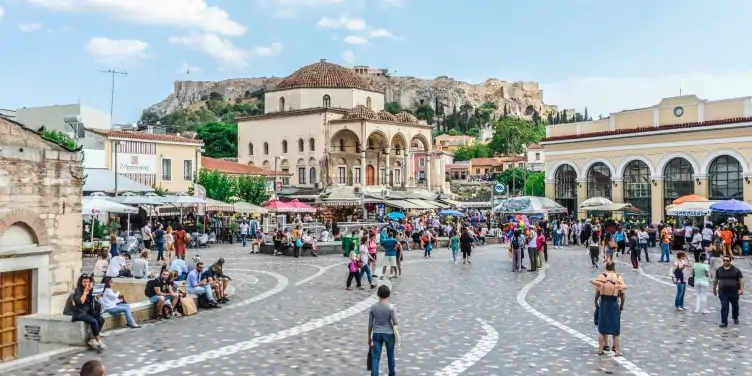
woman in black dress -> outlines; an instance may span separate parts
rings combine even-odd
[[[462,253],[463,260],[463,264],[467,263],[471,263],[470,258],[473,241],[473,238],[469,234],[467,228],[463,228],[462,233],[460,237],[460,249]]]
[[[598,320],[599,344],[598,354],[604,354],[604,350],[608,349],[608,336],[613,336],[613,350],[615,356],[621,356],[619,336],[620,336],[620,315],[625,303],[625,291],[627,287],[622,278],[615,271],[615,264],[609,261],[606,265],[606,272],[599,275],[591,283],[596,287],[595,300],[595,306],[598,312]]]

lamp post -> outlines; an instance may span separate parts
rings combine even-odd
[[[193,182],[194,184],[198,184],[198,171],[199,173],[198,165],[199,153],[204,153],[205,149],[201,147],[197,147],[195,151],[194,170]]]
[[[120,142],[120,141],[115,140],[114,142],[113,140],[114,154],[114,174],[115,178],[114,185],[114,195],[117,196],[118,194],[118,150]]]

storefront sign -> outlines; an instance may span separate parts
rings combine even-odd
[[[157,155],[138,154],[117,153],[117,172],[124,174],[157,174]],[[114,157],[113,162],[114,164]]]

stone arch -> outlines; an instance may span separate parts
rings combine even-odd
[[[385,148],[389,147],[389,137],[383,131],[379,130],[374,130],[367,136],[366,141],[366,148],[373,148],[378,149]]]
[[[412,144],[412,141],[417,139],[419,141],[423,144],[424,148],[423,152],[424,151],[427,152],[431,150],[431,145],[428,139],[424,134],[419,132],[420,133],[417,133],[411,137],[410,141]]]
[[[528,116],[532,116],[537,112],[534,106],[530,105],[526,107],[525,111],[525,115]]]
[[[747,159],[739,152],[735,150],[729,149],[723,149],[708,153],[703,159],[703,161],[699,171],[694,174],[701,174],[708,175],[710,166],[715,159],[721,156],[728,156],[737,159],[741,166],[743,175],[749,174],[749,168]]]
[[[583,178],[587,178],[587,176],[592,166],[599,162],[602,163],[608,167],[610,171],[612,179],[617,178],[621,179],[621,174],[617,174],[616,171],[617,171],[613,164],[610,160],[603,158],[593,158],[589,159],[587,163],[582,170],[581,170],[583,174]]]
[[[306,166],[305,160],[303,158],[299,158],[297,161],[297,166]]]
[[[584,178],[581,173],[577,164],[572,160],[567,159],[565,160],[561,160],[557,161],[550,166],[547,175],[547,180],[551,181],[555,180],[556,176],[555,175],[558,169],[563,165],[569,165],[573,168],[577,175],[577,178],[580,179]]]
[[[614,177],[621,178],[623,177],[625,168],[632,162],[638,160],[644,163],[648,166],[650,173],[651,177],[656,176],[656,170],[651,161],[647,158],[640,156],[631,156],[623,158],[619,165],[617,169],[618,173],[617,175],[611,175]]]
[[[270,161],[266,160],[265,160],[262,165],[262,167],[267,169],[271,168],[271,164]]]
[[[390,142],[390,148],[393,150],[403,150],[407,149],[408,145],[406,137],[400,132],[397,132],[392,138]]]
[[[283,96],[279,98],[279,107],[278,109],[280,112],[285,111],[285,99]]]
[[[669,162],[677,158],[683,158],[689,162],[693,169],[693,174],[700,174],[701,169],[699,164],[697,160],[690,154],[683,152],[677,152],[663,155],[659,161],[655,171],[656,175],[661,177],[665,175],[665,169]]]
[[[330,152],[341,152],[354,153],[358,152],[357,148],[362,145],[360,138],[357,133],[349,129],[340,129],[331,136],[330,142],[331,148]]]
[[[42,246],[46,246],[50,245],[50,240],[45,226],[39,215],[30,210],[20,209],[14,209],[4,215],[0,220],[0,238],[2,238],[3,234],[12,226],[16,224],[24,224],[33,233],[37,245]]]
[[[372,110],[372,101],[370,96],[369,95],[366,99],[366,107],[370,110]]]
[[[318,166],[318,161],[314,158],[313,157],[309,159],[308,164],[310,166]]]

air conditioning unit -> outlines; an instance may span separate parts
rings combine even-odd
[[[321,189],[323,188],[323,184],[321,182],[318,182],[314,183],[314,188],[317,189]]]
[[[357,194],[361,194],[361,189],[363,189],[359,186],[355,186],[354,189],[354,193]]]

